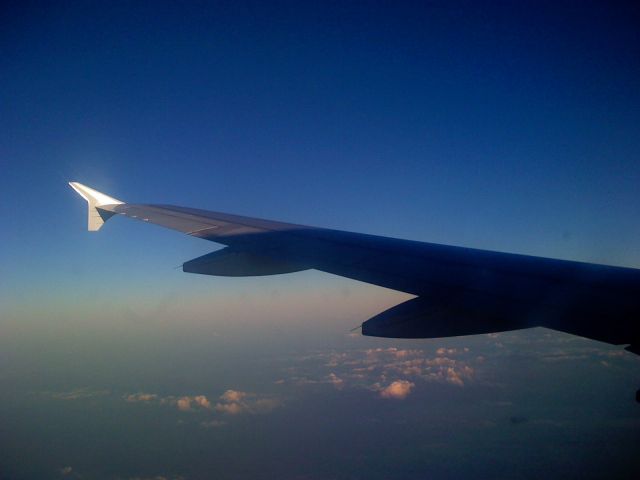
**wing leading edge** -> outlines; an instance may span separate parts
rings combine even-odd
[[[417,297],[379,314],[363,323],[361,332],[365,335],[399,338],[425,338],[476,334],[542,326],[614,344],[631,344],[627,349],[639,354],[640,332],[637,320],[640,314],[640,270],[418,242],[306,226],[168,205],[127,204],[75,182],[70,185],[89,203],[89,230],[98,230],[110,216],[120,215],[180,231],[186,234],[225,245],[223,249],[184,263],[182,271],[211,275],[233,276],[268,275],[293,272],[311,268],[416,295]]]

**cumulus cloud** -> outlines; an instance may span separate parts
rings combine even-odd
[[[248,393],[239,391],[233,390],[227,390],[221,395],[220,399],[226,402],[238,402],[240,401],[248,395],[246,394]]]
[[[252,414],[260,414],[267,413],[281,406],[282,402],[275,397],[233,390],[228,390],[220,396],[218,401],[215,406],[215,410],[219,412],[231,415],[236,415],[245,413]]]
[[[180,411],[189,411],[199,409],[204,409],[208,410],[212,408],[211,403],[205,395],[198,395],[194,396],[182,396],[177,398],[171,397],[166,397],[162,399],[163,403],[175,404]]]
[[[124,400],[131,403],[136,403],[136,402],[148,404],[154,403],[162,405],[167,405],[176,406],[181,411],[188,411],[200,409],[205,409],[209,410],[212,408],[211,403],[205,395],[199,395],[191,396],[185,395],[177,397],[175,396],[166,396],[162,397],[152,393],[139,392],[137,393],[123,395]]]
[[[189,411],[191,408],[191,403],[192,399],[191,398],[187,396],[183,396],[183,397],[178,398],[176,402],[177,406],[178,409],[182,411]]]
[[[244,413],[255,414],[267,413],[282,405],[282,401],[273,396],[234,390],[227,390],[220,396],[215,404],[205,395],[160,396],[156,394],[142,392],[124,395],[123,400],[132,403],[138,402],[148,404],[166,405],[173,406],[183,412],[214,410],[223,414],[235,415]],[[334,380],[338,382],[339,378]]]
[[[405,380],[396,380],[386,387],[380,391],[380,396],[384,398],[396,399],[401,400],[406,398],[410,394],[412,389],[415,387],[415,383]]]
[[[211,404],[205,395],[198,395],[193,398],[193,402],[197,405],[203,408],[209,409],[211,408]]]
[[[233,415],[239,414],[246,410],[244,406],[239,403],[234,402],[228,403],[223,403],[221,402],[216,404],[215,409],[219,412],[228,414]]]
[[[325,366],[330,367],[335,367],[339,365],[344,362],[347,358],[347,354],[345,353],[338,353],[332,352],[329,356],[329,358]]]
[[[448,382],[452,384],[460,386],[464,386],[464,382],[461,377],[459,373],[453,368],[452,367],[448,367],[446,371],[445,377],[447,381]]]

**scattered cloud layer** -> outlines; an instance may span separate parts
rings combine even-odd
[[[174,406],[181,412],[200,411],[208,411],[231,415],[246,414],[261,414],[268,413],[282,405],[282,401],[275,396],[235,390],[228,390],[219,396],[215,403],[204,395],[162,396],[156,394],[141,392],[123,395],[123,399],[128,402],[135,403],[166,405]],[[209,427],[214,425],[208,423]]]
[[[285,376],[274,383],[279,384],[289,384],[300,386],[323,384],[331,385],[338,390],[349,388],[364,388],[378,393],[381,398],[403,399],[424,383],[440,383],[458,387],[463,387],[476,379],[475,365],[482,363],[483,359],[473,354],[469,348],[440,348],[430,353],[423,349],[402,349],[391,347],[337,352],[320,352],[300,358],[294,365],[285,369]]]
[[[126,402],[135,403],[156,404],[177,406],[176,407],[179,411],[205,410],[211,410],[211,403],[205,395],[200,395],[190,396],[186,395],[180,396],[162,396],[153,393],[137,392],[139,393],[126,394],[122,397]]]

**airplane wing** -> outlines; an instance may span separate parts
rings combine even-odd
[[[315,269],[416,295],[411,299],[373,317],[362,324],[363,335],[398,338],[428,338],[486,333],[542,326],[613,344],[627,344],[630,351],[640,354],[640,270],[411,241],[279,222],[169,205],[127,204],[76,182],[70,182],[71,186],[89,203],[89,230],[96,231],[112,216],[119,215],[159,225],[227,246],[222,249],[184,263],[182,271],[209,275],[238,276],[268,275]]]

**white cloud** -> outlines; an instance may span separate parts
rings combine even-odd
[[[333,384],[335,388],[340,389],[344,388],[344,380],[337,376],[335,373],[331,372],[328,376],[328,378],[329,382]]]
[[[266,413],[280,406],[282,402],[274,397],[235,390],[226,390],[219,398],[214,406],[207,396],[201,395],[166,396],[162,397],[156,394],[142,392],[131,394],[125,394],[123,397],[124,400],[131,403],[138,402],[148,404],[167,405],[174,406],[180,411],[185,412],[203,410],[214,410],[223,413],[234,415],[245,413],[255,414],[260,413]]]
[[[203,395],[200,395],[193,397],[193,402],[199,406],[206,409],[210,409],[211,408],[211,404],[207,397]]]
[[[403,349],[389,347],[387,348],[373,348],[362,350],[349,350],[342,352],[331,352],[319,353],[301,358],[297,365],[283,370],[287,375],[286,384],[300,386],[330,384],[339,390],[352,388],[371,389],[371,385],[388,385],[391,381],[400,378],[416,385],[422,382],[436,382],[461,387],[475,379],[475,370],[469,365],[482,362],[467,347],[445,348],[438,348],[434,355],[422,349]],[[373,390],[380,392],[382,387]],[[280,385],[286,382],[278,381]]]
[[[227,390],[219,399],[215,406],[215,410],[219,412],[231,415],[236,415],[245,413],[252,414],[260,414],[267,413],[282,405],[281,401],[274,397],[233,390]]]
[[[231,403],[217,403],[215,407],[216,411],[232,415],[243,413],[245,410],[244,406],[238,403],[233,402]]]
[[[464,382],[461,377],[455,369],[451,367],[448,367],[446,371],[446,376],[445,374],[446,381],[452,384],[460,386],[464,386]]]
[[[189,411],[191,408],[191,398],[187,396],[183,396],[178,399],[176,403],[179,410],[184,411]]]
[[[233,390],[226,390],[223,395],[221,395],[220,399],[226,402],[238,402],[242,400],[243,398],[247,396],[247,393],[239,391]]]
[[[175,405],[180,411],[189,411],[195,409],[211,409],[211,403],[205,395],[187,396],[182,396],[178,397],[172,396],[168,396],[162,397],[156,394],[140,392],[139,393],[129,394],[125,394],[123,397],[125,401],[132,403],[138,402],[148,404],[154,403],[162,405]]]
[[[144,393],[140,392],[140,393],[125,395],[124,397],[127,402],[144,402],[146,403],[158,400],[158,395],[156,394]]]
[[[108,390],[99,390],[93,389],[86,387],[81,387],[69,391],[61,392],[41,392],[45,395],[58,400],[74,400],[87,399],[96,397],[109,395],[111,392]]]
[[[401,400],[406,398],[410,394],[412,389],[415,387],[415,383],[405,380],[396,380],[389,385],[385,388],[380,391],[380,396],[384,398],[398,399]]]

